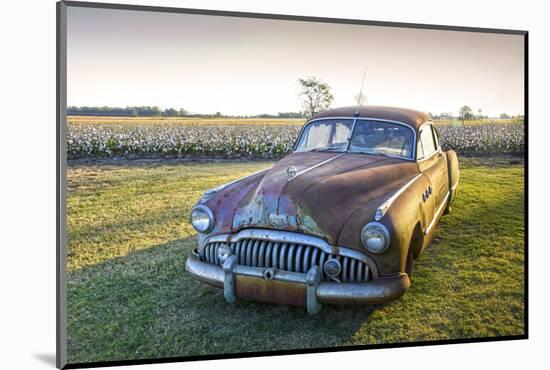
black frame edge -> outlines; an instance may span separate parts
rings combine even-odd
[[[412,28],[434,30],[491,33],[515,35],[524,35],[528,32],[525,30],[501,29],[474,27],[469,27],[446,25],[435,25],[418,23],[396,22],[365,20],[346,18],[336,18],[282,14],[260,13],[233,11],[225,11],[210,9],[181,8],[173,7],[154,6],[108,3],[73,1],[69,0],[67,1],[61,1],[68,6],[105,9],[143,11],[204,15],[254,18],[280,20],[287,20],[313,22],[364,25],[387,27]]]
[[[62,1],[56,3],[56,368],[64,368],[67,364],[67,318],[66,253],[66,171],[67,164],[66,159],[66,120],[67,88],[66,84],[67,74],[67,43],[67,5]]]
[[[291,350],[269,351],[234,353],[177,357],[155,358],[145,359],[104,361],[84,363],[74,363],[68,364],[62,369],[68,369],[89,368],[119,366],[183,362],[215,360],[279,356],[285,355],[306,354],[344,352],[363,350],[368,350],[390,348],[395,349],[411,347],[439,345],[462,344],[481,343],[528,339],[526,335],[515,335],[513,336],[490,337],[484,338],[474,338],[411,342],[376,344],[321,348]]]
[[[524,39],[524,58],[523,93],[524,98],[523,102],[524,128],[524,135],[525,149],[524,154],[525,166],[523,178],[524,185],[523,185],[525,208],[524,215],[523,248],[523,269],[524,273],[523,284],[523,311],[524,329],[525,337],[529,339],[529,32],[525,32]]]

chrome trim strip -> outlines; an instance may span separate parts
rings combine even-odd
[[[419,174],[416,176],[411,180],[403,186],[377,208],[375,215],[375,219],[376,221],[380,221],[386,213],[392,204],[397,198],[400,195],[411,185],[420,177],[423,175]]]
[[[296,173],[297,174],[292,177],[289,177],[287,181],[290,181],[305,173],[310,171],[336,159],[347,153],[341,153],[337,155],[321,162],[314,165],[310,167],[300,171]]]
[[[434,226],[435,222],[439,215],[442,211],[444,206],[445,206],[449,196],[450,192],[447,192],[447,194],[439,207],[432,220],[426,229],[426,230],[423,235],[427,235],[430,231],[433,226]]]
[[[324,240],[315,236],[285,231],[265,229],[244,229],[235,234],[223,234],[211,236],[205,239],[200,248],[202,254],[204,248],[208,243],[219,242],[226,242],[228,243],[237,242],[242,239],[253,239],[268,240],[273,242],[303,244],[311,245],[319,248],[325,253],[344,256],[359,260],[370,265],[373,261],[363,253],[358,251],[343,247],[332,246]]]

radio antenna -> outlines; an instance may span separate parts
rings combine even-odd
[[[365,70],[363,73],[363,79],[361,82],[361,90],[359,90],[359,94],[357,97],[357,105],[359,106],[363,105],[363,88],[365,85],[365,78],[367,75],[367,66],[365,66]]]
[[[363,91],[367,68],[365,67],[364,72],[361,84],[360,92],[359,93],[356,97],[357,107],[362,106],[363,104]],[[359,115],[359,109],[357,108],[355,115]],[[366,98],[365,101],[366,103]]]

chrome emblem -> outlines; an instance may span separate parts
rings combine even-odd
[[[288,220],[288,216],[286,215],[280,215],[272,213],[270,213],[269,216],[269,221],[272,226],[277,227],[284,227],[288,226],[289,221]]]
[[[295,167],[293,166],[291,166],[287,168],[287,174],[289,179],[294,177],[295,176],[296,176],[297,171]]]

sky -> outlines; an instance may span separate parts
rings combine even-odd
[[[158,106],[162,108],[182,108],[194,113],[216,113],[239,115],[301,111],[297,78],[317,77],[328,83],[334,96],[333,107],[354,105],[354,96],[359,92],[363,75],[366,70],[364,90],[369,105],[383,105],[405,107],[433,113],[450,112],[456,115],[460,106],[468,105],[476,112],[480,108],[485,115],[496,116],[502,113],[523,114],[524,100],[524,36],[465,32],[259,19],[121,10],[69,7],[67,30],[67,71],[68,105],[87,106]]]

